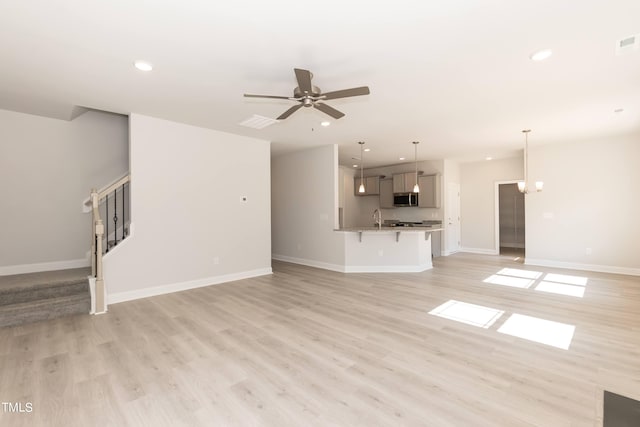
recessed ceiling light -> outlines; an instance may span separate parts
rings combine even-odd
[[[153,68],[152,64],[146,61],[138,60],[134,62],[134,66],[139,70],[144,71],[151,71]]]
[[[489,161],[493,159],[494,158],[490,156],[486,156],[488,157],[485,157],[485,160]]]
[[[355,168],[359,167],[359,165],[355,164],[353,164],[354,169]]]
[[[624,112],[624,109],[622,108],[618,108],[614,110],[614,113],[620,113]]]
[[[400,157],[399,160],[401,160],[401,161],[406,159],[404,158],[406,157]]]
[[[323,121],[319,124],[322,124],[320,125],[326,127],[329,126],[331,123],[328,121]]]
[[[372,151],[368,148],[364,149],[365,152],[369,152]]]
[[[530,55],[530,59],[534,61],[540,61],[544,60],[548,58],[552,55],[552,51],[549,49],[545,49],[537,51]]]

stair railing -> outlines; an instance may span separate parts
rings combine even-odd
[[[92,188],[90,196],[92,215],[91,263],[92,275],[95,279],[94,302],[93,306],[96,314],[104,313],[107,309],[106,297],[103,273],[103,255],[127,237],[129,233],[126,221],[126,215],[130,199],[126,196],[131,177],[127,175],[98,191]],[[110,240],[109,225],[113,220],[113,239]],[[100,211],[102,205],[106,214],[104,223]],[[109,218],[110,203],[112,207],[113,217]],[[121,220],[121,228],[119,234],[118,225]],[[120,205],[117,204],[120,199]]]

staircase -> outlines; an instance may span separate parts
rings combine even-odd
[[[0,276],[0,327],[6,327],[78,314],[89,314],[91,307],[91,300],[88,281],[87,277],[92,273],[90,268],[75,269],[4,276]]]

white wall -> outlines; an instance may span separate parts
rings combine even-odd
[[[495,249],[495,182],[521,179],[523,175],[523,162],[521,157],[498,159],[488,161],[465,163],[460,164],[461,194],[460,206],[461,218],[461,250],[492,253]]]
[[[341,235],[333,231],[338,225],[337,215],[338,201],[338,156],[337,145],[331,145],[296,152],[273,158],[272,163],[271,183],[272,187],[272,246],[273,258],[342,271],[344,264],[344,241]]]
[[[342,189],[344,202],[342,203],[344,219],[343,227],[352,227],[368,225],[373,225],[374,221],[372,217],[373,211],[379,207],[379,197],[375,195],[365,196],[357,196],[355,193],[355,183],[354,178],[360,176],[360,170],[358,169],[341,166],[340,169],[343,179],[339,185]]]
[[[89,197],[91,187],[100,188],[128,172],[128,120],[126,116],[94,111],[90,111],[71,121],[60,120],[2,110],[0,110],[0,192],[1,196],[0,245],[0,274],[12,274],[53,269],[78,267],[88,265],[87,255],[90,248],[90,215],[82,213],[82,201]]]
[[[529,163],[531,181],[544,180],[544,191],[526,196],[526,263],[544,264],[632,274],[640,274],[640,198],[637,193],[640,182],[640,136],[561,144],[554,144],[530,148]]]
[[[131,235],[104,258],[104,276],[110,303],[269,273],[271,272],[270,201],[270,142],[133,114],[130,118],[131,196]],[[240,201],[243,196],[247,198],[246,202]]]

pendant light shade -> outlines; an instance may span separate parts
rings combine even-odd
[[[360,164],[360,175],[361,175],[360,179],[360,183],[358,191],[360,193],[365,193],[366,191],[364,184],[363,173],[363,155],[364,151],[363,146],[366,143],[363,141],[359,141],[358,144],[360,144],[361,149]]]
[[[529,189],[528,166],[528,134],[532,131],[529,129],[521,130],[525,135],[524,161],[524,181],[520,181],[517,183],[519,192],[526,194],[529,193],[530,187]],[[535,181],[535,192],[539,192],[543,190],[544,183],[541,181]]]
[[[414,150],[415,170],[415,184],[413,188],[413,192],[415,193],[419,193],[420,191],[418,183],[418,173],[417,152],[417,147],[419,143],[418,141],[413,141],[414,146]]]

